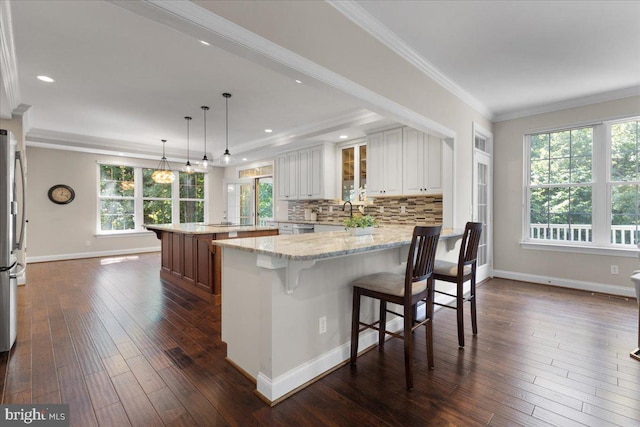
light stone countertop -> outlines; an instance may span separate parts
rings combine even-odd
[[[232,226],[213,224],[208,225],[201,223],[185,223],[183,224],[153,224],[145,225],[145,228],[151,230],[158,230],[188,234],[217,234],[233,232],[246,232],[255,231],[278,230],[278,226]]]
[[[359,236],[352,236],[346,231],[338,231],[292,235],[285,235],[214,241],[213,244],[218,246],[256,253],[273,257],[297,261],[313,260],[378,250],[400,247],[410,244],[414,227],[401,225],[389,225],[376,228],[373,235]],[[440,236],[440,240],[456,239],[462,236],[464,230],[452,229],[443,229]]]

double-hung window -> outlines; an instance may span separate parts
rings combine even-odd
[[[167,183],[165,184],[153,182],[152,175],[155,169],[142,168],[142,173],[143,183],[142,187],[143,191],[143,222],[146,224],[165,224],[172,223],[172,197],[173,183]]]
[[[571,247],[597,247],[624,248],[638,243],[639,233],[640,172],[639,167],[640,132],[638,119],[634,118],[566,129],[532,133],[526,136],[525,141],[527,157],[525,184],[526,203],[524,235],[524,242]]]
[[[608,137],[610,141],[610,154],[609,191],[611,228],[610,237],[610,243],[614,245],[638,244],[639,233],[640,181],[639,169],[640,119],[635,120],[613,123],[608,129]]]
[[[136,230],[135,215],[135,185],[134,168],[129,166],[99,165],[100,170],[99,195],[99,217],[100,231],[107,232]]]
[[[205,207],[206,182],[204,173],[192,173],[176,172],[177,178],[173,183],[161,184],[154,182],[152,176],[154,169],[123,165],[99,164],[98,234],[109,234],[132,233],[145,231],[144,224],[158,224],[198,222],[206,222]]]
[[[179,177],[179,201],[180,223],[200,222],[204,222],[204,196],[205,192],[204,185],[204,173],[196,173],[188,174],[180,172]]]

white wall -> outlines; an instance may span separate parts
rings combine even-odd
[[[160,249],[160,242],[152,232],[145,235],[127,236],[96,237],[97,203],[97,162],[114,162],[138,166],[157,167],[157,161],[130,158],[33,147],[27,147],[27,154],[29,161],[29,182],[27,194],[29,229],[27,244],[29,262],[96,256],[133,253]],[[219,223],[221,216],[221,183],[224,170],[215,167],[208,175],[209,221]],[[56,205],[49,201],[47,195],[49,188],[55,184],[65,184],[74,188],[76,195],[75,200],[67,205]]]
[[[499,276],[520,278],[537,282],[557,284],[607,293],[633,295],[632,286],[629,277],[633,270],[640,269],[637,258],[542,251],[522,248],[519,243],[522,239],[523,216],[522,209],[523,198],[524,150],[523,135],[533,130],[539,130],[607,119],[624,116],[640,114],[640,97],[632,97],[624,99],[496,123],[494,127],[495,152],[494,159],[494,218],[496,226],[494,237],[494,269]],[[619,265],[619,275],[610,275],[610,265]]]

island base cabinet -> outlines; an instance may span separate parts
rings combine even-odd
[[[213,245],[211,241],[234,238],[257,237],[279,234],[277,230],[242,231],[227,233],[191,234],[159,230],[154,230],[161,241],[161,266],[160,275],[162,279],[192,293],[205,300],[214,301],[217,306],[221,303],[221,294],[222,248]]]
[[[220,285],[215,283],[214,266],[214,251],[211,242],[214,238],[214,234],[194,235],[163,231],[161,235],[161,278],[190,292],[206,300],[214,300],[216,304],[220,304]]]

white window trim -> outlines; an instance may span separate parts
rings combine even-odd
[[[96,162],[96,233],[93,235],[98,238],[111,237],[126,237],[145,236],[152,235],[154,232],[147,231],[143,225],[143,204],[144,200],[169,200],[164,198],[147,198],[143,197],[142,182],[143,178],[142,169],[153,169],[153,167],[126,162]],[[102,231],[100,217],[101,204],[100,187],[100,165],[134,167],[134,173],[134,218],[136,229],[130,230]],[[180,201],[204,201],[204,219],[203,223],[209,223],[209,203],[207,195],[209,192],[209,173],[196,170],[197,173],[204,173],[204,199],[185,199],[179,197],[179,177],[180,171],[174,171],[176,178],[172,184],[172,223],[177,224],[180,218]]]
[[[626,117],[619,117],[604,121],[584,123],[547,129],[542,129],[526,132],[523,138],[523,184],[522,225],[520,246],[524,249],[601,255],[636,258],[638,254],[638,245],[615,245],[610,243],[611,225],[608,219],[611,215],[610,146],[610,126],[616,123],[639,119],[636,115]],[[529,238],[530,219],[529,173],[530,169],[530,136],[534,134],[556,132],[575,129],[585,127],[593,127],[592,164],[592,180],[591,184],[593,197],[592,208],[592,243],[586,242],[577,243],[564,241],[535,239]],[[596,158],[605,159],[598,162]]]

